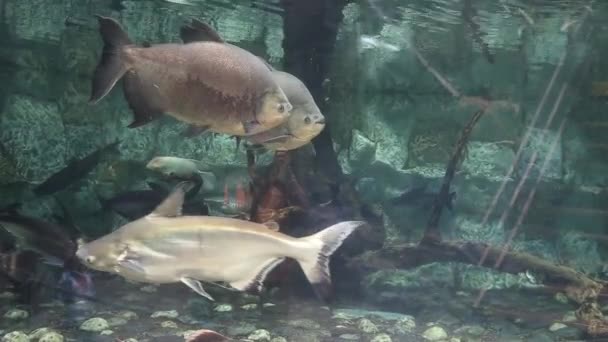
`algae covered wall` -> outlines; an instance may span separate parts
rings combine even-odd
[[[605,98],[591,96],[590,85],[608,71],[600,56],[606,55],[606,30],[582,7],[572,6],[572,11],[536,13],[533,25],[514,10],[491,3],[476,5],[477,16],[459,6],[448,18],[429,23],[422,21],[424,6],[397,6],[389,14],[367,2],[352,2],[346,5],[326,83],[325,111],[343,170],[354,179],[363,200],[382,206],[389,236],[387,242],[418,240],[428,217],[428,202],[391,205],[388,200],[410,189],[426,184],[428,193],[436,191],[460,130],[485,97],[491,99],[489,109],[475,129],[467,157],[455,179],[454,211],[446,211],[441,224],[449,238],[502,243],[524,213],[513,247],[592,273],[603,273],[604,247],[588,236],[605,233],[607,217],[599,210],[608,198],[604,134],[594,125],[606,111]],[[33,196],[29,190],[72,161],[119,140],[120,157],[101,162],[86,178],[55,196],[66,204],[80,226],[98,234],[118,225],[118,218],[101,210],[97,196],[146,187],[145,163],[158,154],[197,159],[218,166],[233,165],[245,167],[246,156],[231,137],[209,135],[186,139],[180,136],[185,125],[167,117],[136,129],[126,128],[132,117],[119,87],[97,105],[87,105],[91,75],[102,49],[93,13],[117,17],[135,42],[178,42],[179,26],[192,17],[211,23],[227,41],[262,56],[280,69],[283,61],[283,19],[274,3],[256,7],[246,2],[217,1],[182,4],[158,1],[64,1],[58,2],[5,0],[2,4],[0,71],[3,83],[0,105],[0,204],[22,202],[25,213],[48,218],[59,209],[54,196]],[[473,288],[535,285],[531,278],[489,273],[468,265],[434,264],[418,270],[372,274],[366,281],[371,292],[387,293],[405,287],[426,287],[428,282]],[[416,50],[454,89],[441,85],[417,55]],[[506,186],[487,222],[482,220],[503,182]],[[525,201],[539,178],[533,203],[526,210]],[[476,26],[452,17],[475,17]],[[564,22],[576,19],[578,23],[563,30]],[[527,142],[516,159],[518,148],[527,135]],[[477,42],[481,31],[485,47]]]

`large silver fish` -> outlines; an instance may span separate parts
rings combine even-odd
[[[285,94],[273,79],[269,70],[259,58],[243,49],[225,42],[209,41],[193,41],[186,44],[160,44],[141,47],[135,46],[117,21],[107,17],[97,16],[104,45],[102,57],[94,73],[90,102],[95,103],[107,95],[120,79],[124,80],[124,94],[134,116],[134,120],[128,127],[136,127],[146,123],[164,113],[168,114],[182,121],[202,127],[212,132],[243,136],[261,132],[283,123],[288,117],[292,108]],[[217,35],[209,26],[199,21],[193,21],[191,28],[182,30],[182,37],[188,38],[189,33],[201,30]]]
[[[310,236],[299,238],[291,237],[271,229],[276,229],[276,223],[267,225],[241,220],[221,217],[199,216],[183,216],[181,212],[184,196],[190,185],[181,182],[168,197],[149,215],[125,225],[105,236],[78,247],[77,256],[92,269],[118,274],[129,280],[154,283],[168,283],[181,282],[208,299],[214,300],[204,289],[201,281],[227,283],[231,288],[241,291],[260,291],[265,278],[270,271],[287,257],[297,260],[319,298],[327,299],[331,286],[329,267],[329,258],[349,235],[364,222],[350,221],[338,223]]]

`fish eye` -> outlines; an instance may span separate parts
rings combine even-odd
[[[278,103],[278,107],[277,109],[279,113],[283,113],[285,112],[285,108],[284,104],[280,103],[279,105]]]
[[[311,122],[311,121],[310,117],[306,116],[304,120],[305,124],[310,124]]]
[[[95,260],[95,257],[93,256],[89,256],[85,258],[86,263],[92,264]]]

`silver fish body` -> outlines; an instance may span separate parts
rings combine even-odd
[[[90,267],[102,271],[116,273],[130,280],[154,283],[167,283],[182,282],[203,296],[212,299],[203,288],[201,282],[222,282],[239,291],[260,290],[267,274],[287,257],[297,260],[317,293],[322,299],[327,297],[331,283],[329,272],[329,257],[355,229],[364,222],[353,221],[341,222],[308,237],[296,238],[277,232],[275,223],[265,225],[242,220],[221,217],[180,215],[185,187],[178,185],[172,194],[150,215],[132,222],[105,236],[80,247],[76,255]]]

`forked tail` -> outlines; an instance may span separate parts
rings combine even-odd
[[[302,238],[313,248],[297,261],[301,264],[300,265],[318,297],[325,302],[329,299],[331,292],[331,279],[329,267],[330,256],[340,247],[345,239],[356,229],[366,223],[362,221],[345,221],[333,225],[313,235]]]
[[[94,104],[109,93],[114,86],[123,76],[127,70],[125,63],[122,61],[119,53],[121,48],[126,45],[131,45],[132,43],[128,36],[117,21],[111,18],[97,15],[98,20],[100,25],[99,29],[104,45],[101,59],[95,70],[93,78],[91,94],[89,102]]]

